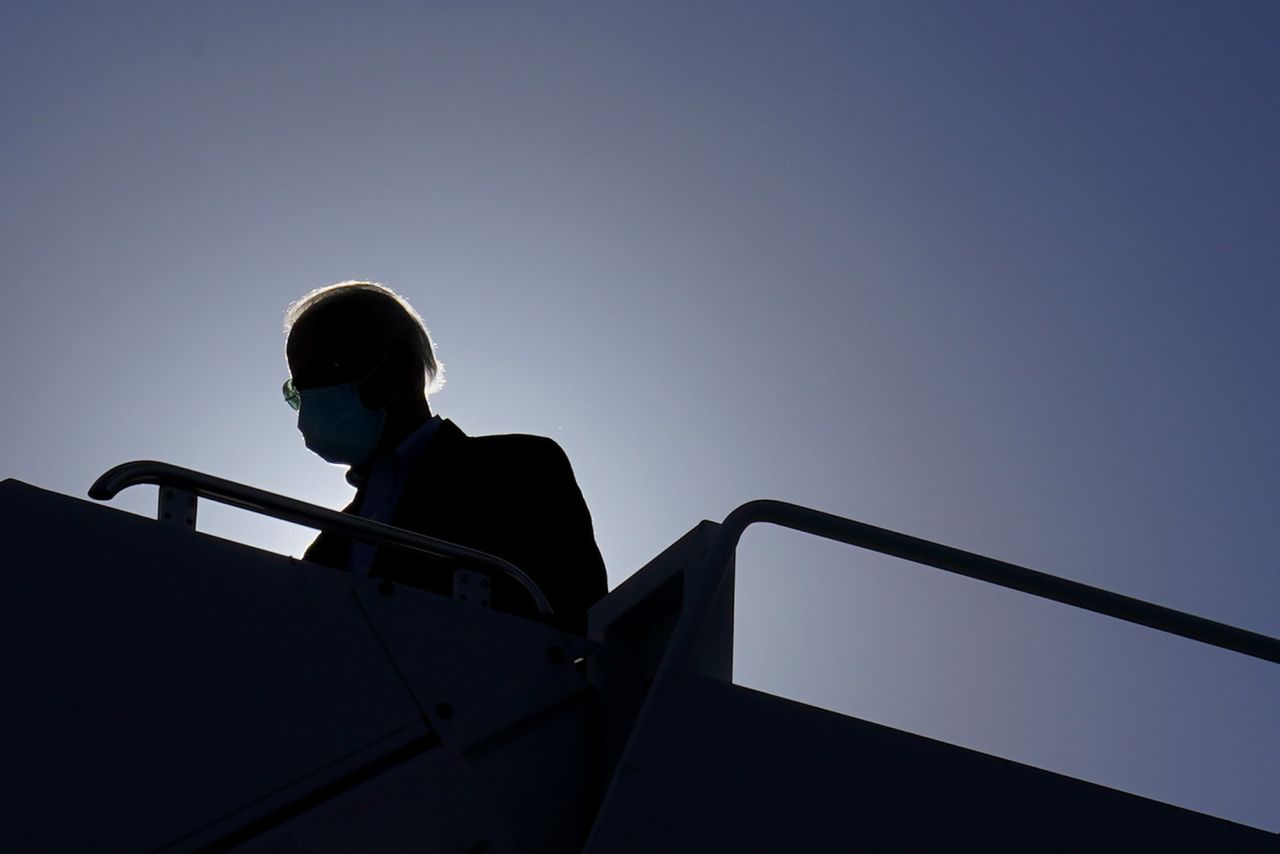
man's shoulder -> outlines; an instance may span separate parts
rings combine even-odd
[[[443,466],[451,468],[459,466],[465,469],[479,465],[500,465],[517,464],[523,468],[539,464],[561,467],[568,466],[568,458],[559,444],[549,437],[519,433],[472,435],[465,433],[451,421],[446,419],[437,434],[429,443],[418,466],[437,471]]]
[[[407,486],[407,493],[415,496],[410,501],[424,500],[423,495],[432,496],[432,500],[448,496],[456,498],[476,490],[505,494],[535,486],[555,494],[576,482],[571,464],[559,444],[549,437],[517,433],[481,435],[468,435],[454,429],[442,434],[443,441],[435,444],[417,463]]]
[[[515,459],[534,460],[551,464],[560,464],[567,461],[567,457],[558,443],[549,437],[529,434],[511,433],[474,436],[466,436],[465,443],[469,450],[478,456]]]

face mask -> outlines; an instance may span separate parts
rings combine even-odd
[[[362,404],[357,383],[347,383],[338,385],[300,390],[298,426],[308,448],[329,462],[361,466],[371,460],[382,432],[386,416],[385,411],[368,409]]]

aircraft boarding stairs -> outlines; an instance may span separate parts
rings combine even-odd
[[[162,463],[120,465],[100,478],[89,494],[103,500],[136,483],[159,484],[160,518],[153,520],[8,480],[1,483],[4,726],[0,728],[5,781],[0,851],[141,851],[343,852],[988,851],[1277,851],[1276,835],[732,685],[733,551],[745,526],[763,520],[947,569],[1280,662],[1280,641],[826,514],[776,502],[747,503],[721,523],[702,522],[591,609],[587,639],[484,607],[486,580],[501,571],[521,580],[544,612],[547,601],[518,569],[487,555]],[[198,497],[455,561],[455,599],[323,567],[194,532]]]

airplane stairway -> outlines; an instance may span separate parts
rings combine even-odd
[[[733,548],[742,528],[754,521],[796,522],[785,505],[762,503],[719,524],[704,521],[592,608],[586,639],[467,601],[317,566],[194,531],[196,498],[213,499],[319,527],[347,526],[389,547],[414,548],[457,560],[456,580],[519,570],[493,558],[175,467],[143,462],[94,486],[102,499],[135,482],[160,483],[159,519],[149,519],[10,480],[0,482],[0,534],[4,540],[0,673],[6,700],[0,744],[7,780],[0,851],[470,852],[876,850],[1049,850],[1276,851],[1276,835],[732,685]],[[1162,627],[1277,661],[1280,642],[1202,621]],[[847,521],[816,513],[800,520],[821,534],[849,540]]]

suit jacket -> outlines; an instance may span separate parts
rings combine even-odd
[[[585,634],[585,609],[608,592],[605,568],[595,541],[590,515],[564,451],[552,439],[528,435],[468,436],[446,419],[424,446],[391,517],[389,524],[493,554],[510,562],[528,574],[547,596],[556,615],[554,623],[564,630]],[[453,564],[390,547],[378,549],[369,574],[442,594],[453,595]],[[538,612],[530,596],[517,583],[500,574],[493,578],[492,608],[531,617]],[[323,532],[308,549],[303,559],[345,569],[350,556],[350,539]],[[363,489],[343,512],[352,512],[364,498]]]

